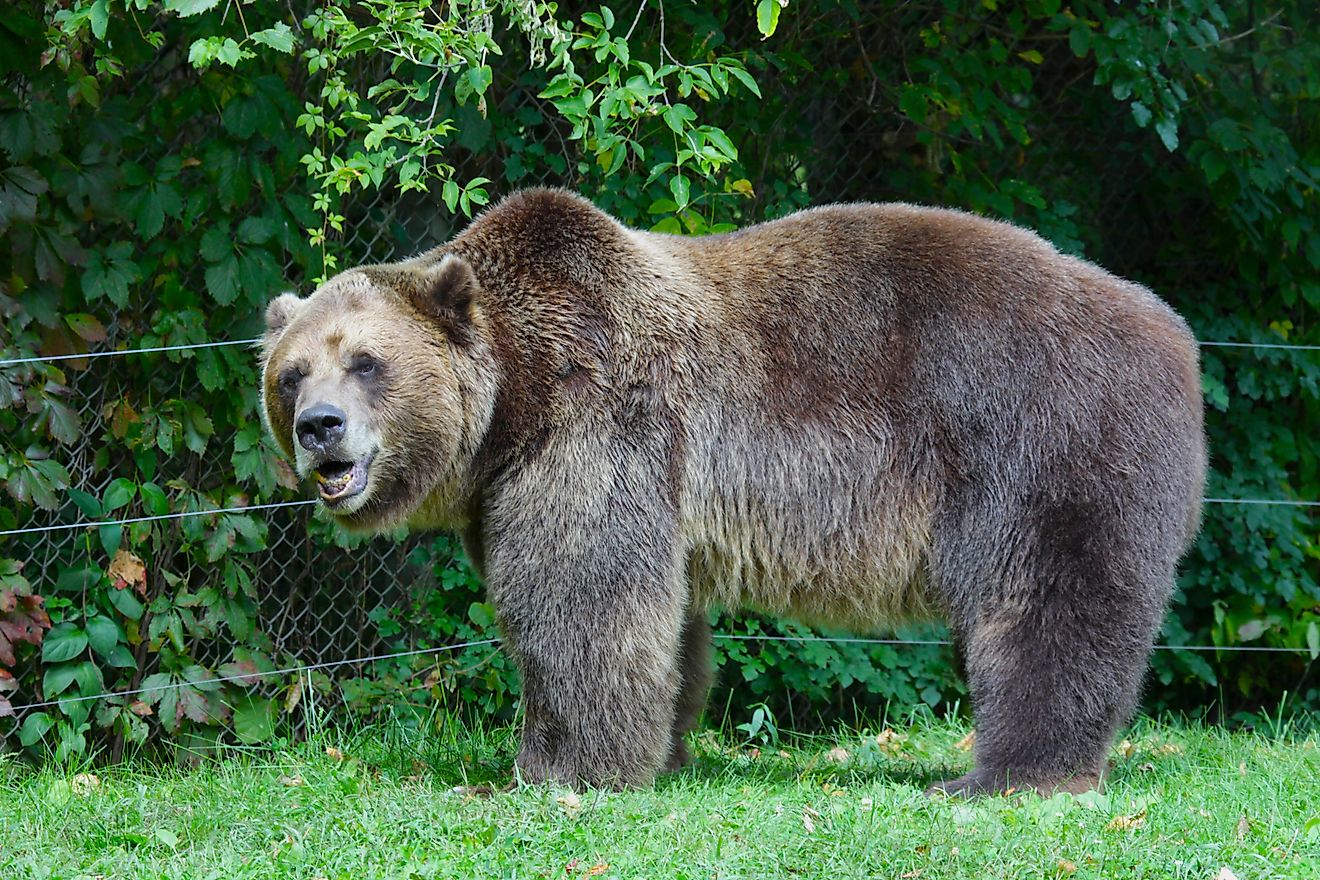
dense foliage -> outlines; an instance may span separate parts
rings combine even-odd
[[[893,198],[961,207],[1033,226],[1059,245],[1155,287],[1209,340],[1320,344],[1320,214],[1315,205],[1320,153],[1320,49],[1309,4],[1129,3],[969,0],[894,4],[646,1],[616,8],[495,0],[276,3],[271,0],[56,0],[12,3],[0,18],[0,359],[254,337],[266,299],[355,262],[411,253],[447,236],[464,216],[515,186],[548,181],[573,187],[631,223],[687,235],[723,229],[829,199]],[[257,742],[274,736],[280,714],[327,697],[368,713],[451,700],[489,712],[511,712],[517,684],[505,659],[487,648],[263,680],[254,675],[304,662],[308,643],[286,633],[294,601],[331,615],[342,593],[284,595],[270,586],[286,568],[331,581],[365,551],[323,522],[285,511],[241,511],[0,538],[0,736],[7,747],[77,752],[144,741],[161,731],[193,749],[224,735]],[[235,508],[298,497],[293,476],[261,434],[251,351],[231,347],[0,365],[0,529]],[[1188,707],[1214,700],[1227,710],[1320,705],[1320,688],[1308,676],[1320,651],[1320,548],[1314,507],[1212,504],[1163,636],[1168,643],[1290,647],[1298,654],[1159,653],[1151,704]],[[1320,352],[1288,349],[1206,348],[1204,360],[1215,499],[1320,499]],[[732,706],[764,701],[799,720],[886,703],[939,705],[961,695],[945,648],[825,643],[721,642]],[[446,538],[412,545],[400,588],[328,638],[342,657],[494,636],[477,581]],[[805,632],[748,617],[721,621],[726,633]],[[161,688],[139,695],[72,702],[70,698],[135,687]],[[61,701],[9,721],[11,702]]]

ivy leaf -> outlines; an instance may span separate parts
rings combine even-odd
[[[164,6],[166,10],[174,12],[183,17],[189,17],[206,12],[218,5],[219,0],[165,0]]]
[[[106,341],[107,333],[105,327],[95,316],[83,313],[65,315],[65,322],[74,333],[86,342],[92,343]]]
[[[166,515],[169,511],[169,502],[165,492],[153,482],[145,482],[139,488],[139,494],[148,513],[157,516]]]
[[[251,34],[250,38],[255,42],[269,47],[285,54],[292,54],[294,46],[294,35],[287,24],[280,22],[271,27]]]
[[[81,424],[78,414],[65,404],[51,397],[47,396],[42,399],[41,408],[49,435],[58,442],[66,445],[73,444],[81,437]]]
[[[25,718],[17,734],[20,744],[25,747],[31,747],[41,740],[48,731],[54,726],[55,722],[51,716],[44,712],[35,712]]]
[[[73,623],[66,622],[52,628],[45,636],[42,646],[42,662],[48,664],[59,663],[70,660],[82,653],[88,644],[88,635]]]
[[[119,242],[101,251],[92,251],[89,257],[88,265],[82,276],[82,288],[84,295],[89,301],[105,297],[121,308],[127,305],[129,297],[129,285],[139,280],[141,276],[140,267],[129,258],[133,248],[126,242]]]
[[[236,300],[240,291],[239,272],[239,262],[237,256],[231,253],[228,257],[210,266],[205,270],[204,277],[207,290],[215,301],[222,306],[230,305]]]
[[[133,594],[131,590],[125,589],[112,589],[105,594],[110,604],[126,618],[135,621],[141,619],[145,610],[144,606]]]
[[[117,478],[111,482],[103,494],[102,503],[103,510],[108,513],[124,506],[130,502],[136,492],[136,486],[131,480],[124,478]]]
[[[90,518],[99,518],[104,515],[101,503],[96,496],[78,489],[71,488],[66,491],[69,497],[83,514]]]
[[[80,687],[80,695],[89,695],[97,692],[103,685],[103,680],[96,665],[90,661],[84,660],[76,663],[62,663],[47,667],[42,680],[42,691],[45,699],[53,699],[63,693],[76,681]]]
[[[35,219],[38,197],[49,189],[46,181],[33,169],[26,167],[12,167],[0,173],[0,233],[2,233],[15,221],[29,222]]]
[[[109,618],[103,615],[96,615],[86,620],[84,625],[88,643],[94,652],[99,656],[108,660],[114,650],[121,642],[121,633],[117,624]]]
[[[21,504],[32,503],[45,510],[58,510],[63,500],[58,494],[69,487],[70,479],[66,469],[57,462],[49,459],[26,460],[10,474],[6,483],[6,490]]]
[[[223,224],[210,227],[201,237],[199,251],[201,256],[208,262],[217,262],[232,254],[233,250],[233,243],[227,226]]]
[[[252,744],[268,741],[274,736],[278,712],[278,705],[274,700],[253,696],[247,696],[240,699],[234,706],[233,720],[235,733],[242,742]]]
[[[275,219],[265,216],[246,217],[237,227],[237,235],[239,240],[247,243],[261,245],[267,242],[279,231],[281,224]],[[225,247],[229,247],[226,242]],[[215,259],[219,259],[218,255]]]

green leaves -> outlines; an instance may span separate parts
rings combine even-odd
[[[163,4],[166,10],[173,12],[183,17],[198,15],[214,8],[219,4],[220,0],[163,0]]]
[[[130,286],[140,280],[141,272],[137,263],[132,260],[133,248],[129,242],[119,241],[100,251],[91,251],[87,267],[82,276],[82,291],[87,300],[93,302],[105,298],[114,305],[121,308],[129,304]]]
[[[62,623],[52,628],[46,635],[42,644],[42,660],[46,663],[58,663],[73,659],[85,650],[89,641],[87,634],[72,623]]]
[[[248,744],[256,744],[268,741],[274,736],[279,709],[277,701],[250,695],[240,698],[234,707],[233,716],[234,732],[241,741]]]
[[[271,27],[251,34],[250,39],[259,44],[264,45],[283,53],[292,54],[295,44],[295,38],[289,26],[281,21]]]
[[[787,0],[762,0],[758,0],[756,7],[756,20],[758,31],[762,34],[762,39],[766,39],[773,35],[778,27],[781,10],[787,6]]]

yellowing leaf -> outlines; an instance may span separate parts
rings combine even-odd
[[[1143,809],[1137,813],[1125,816],[1123,815],[1117,816],[1106,825],[1106,830],[1133,830],[1139,828],[1145,824],[1147,810]]]
[[[116,551],[109,567],[107,573],[115,589],[123,589],[131,587],[145,596],[146,578],[145,564],[138,556],[124,549]]]

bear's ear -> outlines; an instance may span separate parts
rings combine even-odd
[[[409,287],[408,296],[414,308],[423,315],[439,324],[455,342],[467,343],[473,328],[474,312],[480,288],[472,269],[462,258],[452,254],[446,254],[438,264],[423,271]]]
[[[275,345],[287,327],[305,304],[305,300],[290,292],[286,292],[277,297],[268,304],[265,315],[266,323],[266,330],[259,343],[263,361],[268,359]]]

